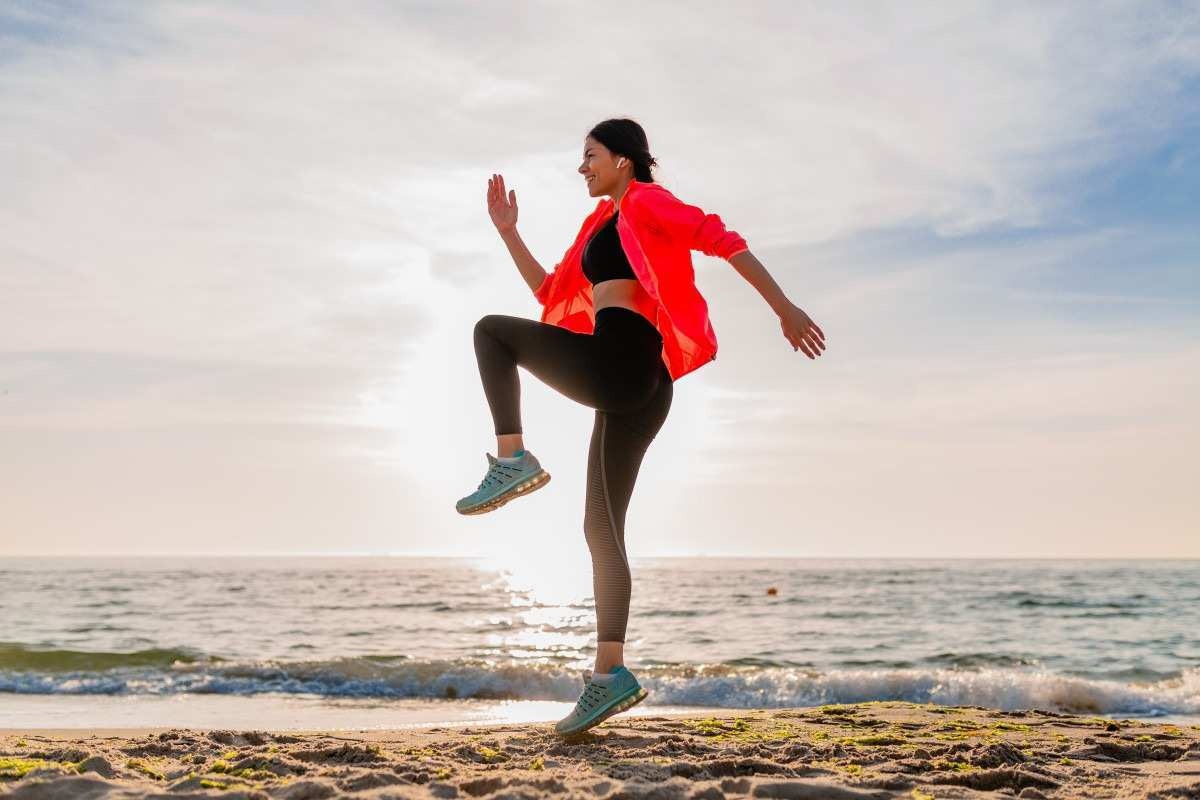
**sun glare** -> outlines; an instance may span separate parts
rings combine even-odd
[[[512,606],[526,606],[544,611],[549,607],[580,604],[592,595],[592,575],[587,562],[573,559],[565,560],[547,555],[541,556],[535,551],[524,551],[519,556],[497,555],[484,562],[483,568],[497,573],[509,592]]]
[[[593,591],[590,569],[585,561],[581,569],[578,561],[557,559],[545,554],[541,559],[524,553],[519,562],[509,556],[499,556],[483,561],[480,566],[486,571],[495,573],[496,588],[506,593],[516,631],[499,635],[490,646],[501,648],[510,657],[525,658],[577,656],[583,652],[594,633],[594,609],[590,600]]]

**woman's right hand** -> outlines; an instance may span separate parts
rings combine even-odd
[[[488,193],[487,198],[489,214],[498,231],[502,234],[515,229],[518,213],[515,195],[515,190],[510,190],[506,198],[503,176],[494,173],[488,183]]]

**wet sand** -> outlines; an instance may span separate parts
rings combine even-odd
[[[1154,724],[1034,711],[1004,712],[980,708],[882,702],[801,708],[617,717],[571,740],[555,736],[552,722],[345,732],[194,730],[56,730],[0,731],[0,796],[15,798],[106,798],[214,796],[229,798],[519,798],[560,797],[663,800],[717,800],[742,797],[829,800],[856,798],[1200,798],[1200,727]]]

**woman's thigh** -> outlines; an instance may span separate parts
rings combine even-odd
[[[657,386],[657,378],[635,361],[615,357],[605,338],[569,330],[559,326],[519,317],[493,314],[482,318],[477,325],[504,344],[511,354],[514,362],[557,391],[575,401],[597,410],[626,411],[644,404],[647,394]]]
[[[655,438],[666,421],[673,399],[673,382],[666,364],[660,361],[658,379],[651,394],[637,408],[608,412],[609,423],[625,430],[629,435],[643,439],[646,446]]]

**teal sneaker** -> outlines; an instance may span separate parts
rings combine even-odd
[[[616,666],[605,676],[593,676],[590,670],[583,670],[584,689],[573,711],[555,725],[555,732],[563,736],[569,736],[580,733],[597,725],[614,715],[630,708],[645,698],[648,693],[625,666]]]
[[[458,513],[466,515],[481,514],[495,510],[516,497],[531,493],[549,482],[551,476],[541,466],[537,459],[527,450],[519,450],[513,454],[521,460],[509,463],[485,452],[489,463],[488,470],[476,491],[458,500],[456,506]]]

